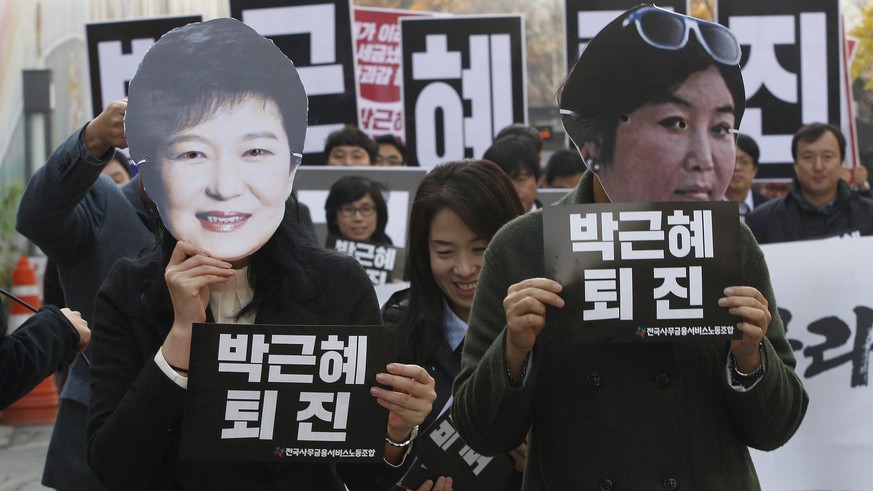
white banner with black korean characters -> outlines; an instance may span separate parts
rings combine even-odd
[[[560,205],[545,207],[543,211],[544,261],[545,274],[563,285],[562,297],[567,304],[561,309],[550,307],[547,315],[548,323],[559,327],[560,337],[570,342],[639,342],[742,337],[740,332],[734,328],[739,319],[717,304],[725,287],[738,285],[741,278],[738,211],[737,204],[729,202],[690,203],[684,202]]]
[[[181,458],[207,460],[358,462],[378,461],[382,458],[388,413],[370,393],[377,373],[384,371],[393,354],[393,336],[382,326],[307,326],[194,324],[192,337],[189,378],[182,429]]]
[[[405,250],[388,244],[356,241],[329,235],[327,241],[326,247],[354,257],[364,269],[374,286],[381,286],[391,282],[403,280],[405,261]]]
[[[809,395],[809,406],[800,428],[787,444],[771,452],[751,451],[762,489],[769,491],[850,490],[870,490],[873,486],[869,467],[873,459],[873,385],[870,372],[873,341],[873,237],[854,237],[762,245],[777,303],[797,364],[795,369]]]
[[[230,0],[231,16],[243,22],[274,42],[279,49],[295,64],[309,100],[308,116],[309,120],[304,149],[303,165],[323,165],[326,160],[323,151],[327,136],[347,124],[357,125],[357,86],[355,78],[351,4],[350,0]]]
[[[164,34],[175,28],[191,23],[201,21],[201,16],[182,16],[112,22],[105,22],[85,24],[88,52],[93,114],[98,116],[112,100],[126,99],[128,95],[128,86],[145,54],[152,45]]]
[[[401,485],[408,489],[418,489],[427,480],[435,480],[441,476],[452,476],[452,491],[497,491],[505,489],[514,468],[514,461],[509,455],[487,456],[477,453],[464,443],[455,429],[451,419],[449,407],[416,439],[416,459],[401,480]]]
[[[792,136],[802,125],[814,122],[829,122],[839,126],[841,119],[840,92],[840,59],[839,4],[837,0],[761,0],[752,2],[728,1],[717,2],[718,21],[733,31],[742,47],[743,54],[741,63],[747,101],[740,131],[752,137],[760,148],[758,179],[788,179],[794,176],[791,149]]]
[[[501,129],[515,122],[525,123],[527,112],[523,16],[490,16],[485,15],[432,19],[400,18],[403,58],[403,95],[407,134],[407,164],[431,169],[444,161],[481,157]]]
[[[587,44],[601,29],[628,9],[635,7],[643,2],[639,0],[565,0],[565,48],[567,67],[572,67],[579,55]],[[686,0],[666,0],[657,2],[658,7],[687,15],[688,9]]]

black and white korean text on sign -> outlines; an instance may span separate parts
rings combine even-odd
[[[405,256],[405,249],[398,249],[388,244],[354,241],[333,236],[329,236],[326,247],[354,257],[364,269],[374,286],[382,286],[394,280],[402,281],[404,268]]]
[[[453,425],[448,409],[418,436],[416,453],[418,457],[400,483],[408,489],[419,489],[426,479],[435,480],[440,476],[452,476],[452,490],[457,491],[496,491],[507,489],[507,481],[512,473],[514,464],[512,458],[507,454],[492,456],[483,455],[473,450],[463,441]]]
[[[309,122],[304,150],[303,164],[321,165],[327,160],[323,154],[324,143],[329,133],[340,129],[346,124],[357,124],[357,93],[354,72],[354,48],[352,36],[351,4],[349,0],[230,0],[231,16],[242,21],[264,36],[272,40],[294,64],[300,76],[309,100]]]
[[[526,95],[523,20],[522,16],[466,16],[441,19],[404,18],[400,19],[403,56],[403,95],[407,134],[407,162],[430,169],[444,161],[481,157],[499,130],[513,123],[526,121]]]
[[[583,342],[633,342],[740,336],[734,327],[738,319],[716,304],[726,286],[738,286],[741,276],[737,203],[724,202],[700,203],[665,202],[582,205],[558,205],[545,208],[543,217],[545,270],[547,276],[561,283],[566,306],[561,309],[550,309],[547,315],[550,325],[557,326],[568,340]]]
[[[607,24],[625,11],[642,3],[638,0],[565,0],[565,30],[567,67],[571,67],[578,58],[579,54],[593,37]],[[657,2],[658,7],[684,14],[688,12],[686,0],[666,0]]]
[[[369,389],[376,384],[374,375],[384,370],[393,352],[393,337],[381,326],[302,326],[195,324],[192,339],[190,373],[183,424],[182,457],[196,460],[321,461],[376,461],[382,458],[387,413],[370,394]]]
[[[840,58],[838,16],[838,0],[763,0],[754,2],[718,2],[718,18],[720,23],[729,27],[736,35],[743,49],[742,70],[747,100],[745,113],[740,130],[755,139],[761,150],[758,178],[789,178],[793,176],[791,149],[791,137],[800,126],[813,122],[828,122],[840,125]]]
[[[113,100],[126,99],[128,94],[128,84],[136,72],[143,57],[150,47],[164,34],[177,27],[202,20],[200,16],[185,16],[127,21],[86,24],[86,33],[88,49],[93,113],[96,117]]]

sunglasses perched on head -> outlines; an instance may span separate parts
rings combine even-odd
[[[686,46],[690,31],[695,31],[700,44],[713,60],[726,65],[738,65],[742,55],[739,43],[733,33],[727,28],[719,24],[696,19],[652,6],[639,9],[630,14],[623,22],[623,27],[634,24],[640,37],[648,44],[659,49],[670,50],[679,50]]]

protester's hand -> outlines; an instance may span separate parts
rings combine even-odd
[[[860,164],[855,167],[853,172],[854,180],[855,184],[859,185],[867,181],[868,181],[868,173],[867,168],[863,165]]]
[[[378,383],[392,387],[393,390],[376,387],[371,387],[371,393],[376,399],[379,405],[389,410],[387,435],[392,441],[401,442],[408,439],[414,426],[421,424],[430,413],[436,396],[434,379],[429,375],[425,369],[417,365],[406,365],[398,363],[392,363],[387,366],[387,373],[380,373],[375,377]]]
[[[730,347],[731,352],[737,361],[737,368],[744,373],[750,373],[760,367],[762,363],[759,346],[766,333],[772,318],[768,308],[768,301],[756,288],[747,286],[729,287],[724,290],[725,297],[719,299],[719,305],[728,308],[729,313],[742,318],[737,327],[743,334],[742,340],[731,340]]]
[[[854,183],[860,191],[864,192],[869,191],[868,171],[866,166],[860,164],[855,167],[854,171]]]
[[[517,472],[523,472],[524,470],[526,456],[527,450],[527,439],[520,446],[510,452],[510,456],[511,456],[513,460],[515,465],[514,467]]]
[[[124,117],[127,104],[127,100],[116,100],[110,102],[106,108],[85,127],[84,134],[84,143],[89,152],[96,157],[102,157],[111,147],[126,148],[127,144],[124,131]]]
[[[198,248],[187,242],[179,241],[173,251],[164,275],[173,306],[174,314],[174,323],[163,345],[163,354],[169,364],[187,369],[188,364],[192,323],[206,321],[206,307],[209,301],[209,285],[225,282],[234,274],[230,263],[210,257],[208,251]]]
[[[841,179],[845,181],[846,183],[850,183],[854,182],[853,179],[853,173],[851,169],[846,167],[841,167],[840,171],[840,175]]]
[[[423,483],[418,489],[418,491],[452,491],[452,478],[447,476],[440,476],[436,481],[428,480]]]
[[[528,353],[532,350],[538,335],[545,325],[546,306],[564,307],[564,300],[557,294],[562,290],[562,286],[555,281],[545,278],[530,278],[510,286],[503,302],[507,325],[505,354],[507,363],[514,376],[518,375],[524,360]]]
[[[66,318],[73,326],[79,335],[78,353],[83,353],[90,341],[91,335],[91,331],[88,327],[87,321],[84,320],[79,311],[74,311],[68,308],[62,308],[61,311]]]

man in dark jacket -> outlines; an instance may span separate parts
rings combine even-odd
[[[812,123],[799,129],[792,140],[792,153],[796,175],[790,193],[783,198],[769,201],[747,216],[746,221],[760,244],[821,238],[859,232],[864,233],[873,226],[873,201],[852,192],[847,184],[840,178],[845,154],[846,140],[839,128],[830,124]]]
[[[65,141],[34,174],[24,191],[17,217],[17,230],[36,244],[57,264],[67,305],[91,321],[95,296],[111,266],[121,257],[135,257],[155,240],[147,225],[149,212],[141,190],[139,175],[120,188],[109,176],[102,176],[101,172],[114,156],[116,147],[127,147],[123,123],[126,101],[112,101],[103,112]],[[59,410],[48,450],[42,483],[47,486],[65,491],[90,491],[103,489],[86,462],[85,424],[90,394],[90,374],[88,365],[80,357],[69,367],[67,380],[61,392]]]

